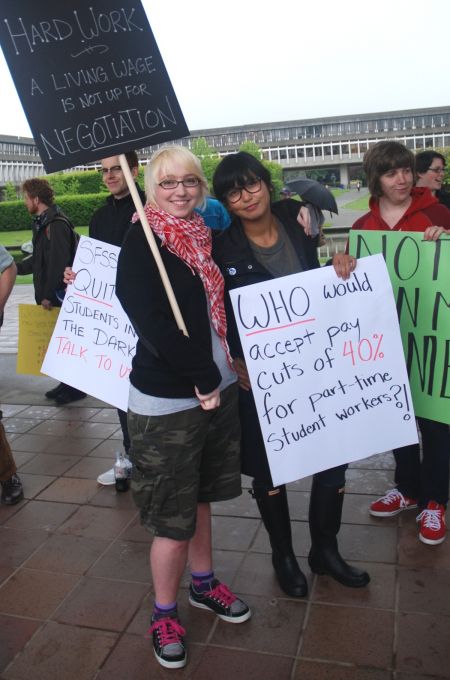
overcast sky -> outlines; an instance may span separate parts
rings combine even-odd
[[[332,0],[287,0],[267,3],[260,0],[228,0],[222,3],[215,0],[142,0],[187,123],[191,130],[224,126],[414,108],[450,105],[448,36],[446,32],[450,24],[450,2],[446,0],[376,0]],[[31,136],[30,131],[4,59],[0,52],[0,81],[1,87],[0,134]]]

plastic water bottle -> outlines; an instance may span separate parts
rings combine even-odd
[[[115,487],[117,492],[123,492],[128,490],[130,481],[132,465],[131,461],[124,455],[120,452],[116,452],[116,460],[114,466]]]

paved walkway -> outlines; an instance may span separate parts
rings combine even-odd
[[[15,353],[0,355],[0,399],[4,412],[4,421],[25,488],[25,500],[15,507],[0,506],[0,676],[2,680],[153,680],[172,677],[199,680],[325,680],[442,680],[450,678],[450,539],[435,548],[418,542],[414,510],[384,521],[369,517],[367,503],[392,485],[392,454],[381,454],[350,466],[340,543],[344,557],[369,571],[372,580],[368,588],[352,591],[326,577],[312,576],[306,561],[309,545],[307,517],[310,479],[288,485],[295,551],[311,585],[308,597],[298,601],[281,593],[273,574],[268,540],[254,503],[247,492],[248,478],[243,477],[244,493],[238,500],[213,505],[215,562],[218,575],[249,602],[254,612],[250,622],[231,626],[187,604],[188,576],[184,577],[179,599],[182,621],[187,630],[189,661],[184,671],[165,671],[154,660],[149,641],[145,638],[152,599],[152,585],[148,563],[149,535],[141,528],[130,493],[118,494],[113,487],[100,487],[94,479],[109,466],[121,437],[115,409],[92,398],[58,409],[42,396],[51,379],[15,375]],[[6,317],[25,291],[16,289]]]
[[[330,223],[330,226],[335,227],[351,227],[355,221],[367,211],[357,211],[343,208],[342,206],[347,204],[357,199],[362,198],[368,194],[367,188],[361,188],[359,193],[355,188],[343,194],[339,195],[336,199],[339,212],[336,216],[333,212],[330,219],[330,213],[325,213],[325,221]]]

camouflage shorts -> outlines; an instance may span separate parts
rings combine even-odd
[[[156,535],[177,540],[189,540],[195,533],[197,503],[227,500],[241,495],[240,460],[240,429],[237,405],[237,385],[233,384],[221,392],[221,406],[213,411],[205,411],[200,407],[164,416],[144,416],[128,411],[128,424],[131,442],[130,457],[133,462],[131,487],[136,504],[140,510],[142,524]]]

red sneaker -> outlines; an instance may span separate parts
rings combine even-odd
[[[442,543],[446,537],[446,529],[445,506],[434,501],[429,501],[427,507],[417,516],[416,520],[420,523],[419,530],[419,540],[426,544],[434,545]]]
[[[385,496],[381,497],[372,503],[369,508],[369,512],[372,516],[381,517],[389,517],[394,516],[407,509],[417,508],[417,500],[404,496],[396,487],[386,492]]]

